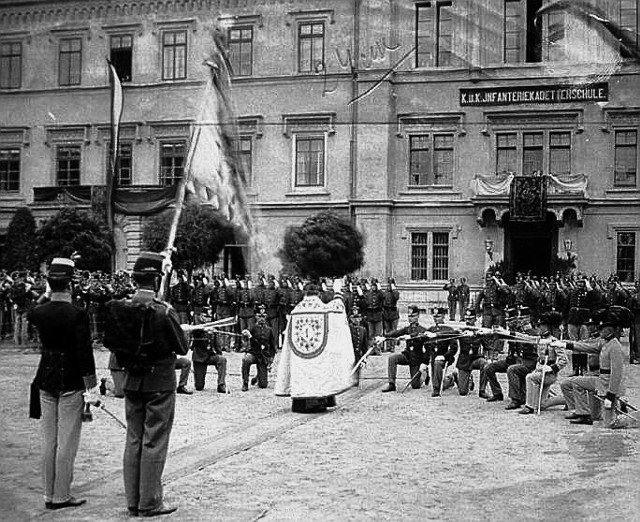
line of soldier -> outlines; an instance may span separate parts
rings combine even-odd
[[[12,339],[16,345],[25,345],[37,341],[37,331],[28,324],[27,314],[37,303],[46,290],[46,276],[38,271],[22,270],[9,273],[0,269],[0,339]],[[73,277],[73,291],[72,300],[75,305],[86,310],[89,313],[92,339],[99,342],[102,338],[104,325],[104,306],[109,300],[132,295],[135,290],[128,272],[122,271],[113,274],[101,271],[76,270]]]
[[[507,373],[509,403],[504,408],[524,414],[538,413],[553,406],[561,405],[569,412],[566,418],[573,424],[592,424],[596,420],[604,420],[605,427],[620,428],[636,424],[638,419],[630,415],[634,409],[625,398],[623,350],[620,340],[624,328],[633,328],[639,325],[628,308],[617,305],[607,305],[591,317],[585,325],[589,337],[581,340],[564,340],[562,317],[558,311],[542,312],[536,322],[516,308],[507,310],[505,328],[497,325],[490,328],[476,326],[477,318],[473,309],[467,310],[464,324],[454,323],[445,324],[446,308],[438,306],[432,310],[434,326],[427,328],[419,324],[420,309],[416,306],[409,306],[408,325],[377,339],[379,343],[389,338],[404,339],[406,343],[404,351],[388,356],[388,383],[381,389],[383,393],[396,391],[397,366],[409,366],[409,380],[402,392],[410,386],[415,389],[432,384],[432,397],[440,397],[444,391],[456,385],[460,395],[468,395],[474,388],[472,370],[479,370],[479,398],[492,402],[504,401],[505,396],[496,374]],[[585,372],[560,378],[559,372],[580,354],[587,356],[588,364]],[[551,386],[558,381],[562,395],[552,393]],[[486,393],[487,386],[492,391],[491,395]]]
[[[169,301],[178,313],[182,324],[199,324],[202,313],[210,313],[216,320],[232,317],[237,317],[237,324],[234,331],[238,333],[253,326],[256,320],[256,312],[259,306],[265,306],[268,324],[274,330],[279,347],[281,347],[287,316],[303,298],[305,281],[298,277],[281,277],[277,279],[272,275],[266,276],[260,273],[254,278],[247,276],[230,279],[222,275],[214,277],[212,283],[204,274],[195,274],[190,283],[186,271],[180,270],[177,274],[178,281],[170,288]],[[362,325],[366,327],[369,339],[396,328],[399,318],[398,303],[400,295],[393,279],[388,279],[387,284],[382,286],[376,278],[369,279],[349,280],[342,291],[346,309],[350,314],[355,305],[359,309]],[[320,281],[322,289],[320,296],[324,302],[329,302],[333,297],[333,291],[325,281]],[[224,343],[223,350],[231,350],[231,335]],[[381,349],[390,351],[393,345],[389,343]],[[240,343],[237,339],[233,348],[239,351]]]
[[[499,273],[494,273],[490,270],[486,273],[483,289],[477,294],[474,308],[484,327],[505,326],[505,311],[512,307],[521,313],[526,309],[530,315],[534,324],[543,312],[556,311],[560,313],[569,340],[587,340],[589,336],[587,325],[589,320],[597,311],[612,305],[623,306],[629,309],[634,316],[636,325],[640,325],[640,281],[636,281],[633,289],[626,289],[616,276],[610,276],[606,282],[594,275],[590,277],[579,273],[570,276],[538,279],[525,274],[518,274],[513,285],[506,284]],[[640,333],[637,326],[631,329],[630,344],[630,363],[640,362]],[[578,354],[573,361],[575,374],[583,373],[586,367],[586,357]]]

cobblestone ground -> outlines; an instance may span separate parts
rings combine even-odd
[[[210,367],[205,390],[190,396],[178,395],[176,418],[165,475],[165,500],[179,505],[179,510],[165,520],[280,521],[436,520],[441,521],[640,521],[640,469],[638,429],[605,430],[599,422],[590,427],[570,425],[559,407],[528,417],[504,410],[504,403],[487,403],[475,396],[460,397],[454,387],[441,398],[432,398],[430,388],[383,394],[379,391],[386,380],[386,355],[370,358],[360,386],[338,397],[338,406],[323,414],[304,415],[291,413],[289,399],[273,396],[274,374],[270,376],[269,389],[240,392],[240,355],[232,352],[228,357],[230,394],[215,393],[215,369]],[[54,512],[45,510],[41,494],[39,421],[28,419],[28,388],[40,357],[35,349],[18,349],[7,343],[0,347],[1,428],[0,485],[0,519],[4,521],[41,520],[120,520],[127,519],[121,475],[124,430],[102,411],[94,411],[94,421],[84,425],[75,471],[74,494],[88,499],[86,506]],[[626,366],[628,395],[632,403],[640,406],[640,366]],[[103,402],[119,418],[124,419],[123,401],[107,394]],[[108,377],[106,350],[95,350],[99,377]],[[400,368],[400,388],[407,382],[408,368]],[[499,376],[507,391],[505,375]]]

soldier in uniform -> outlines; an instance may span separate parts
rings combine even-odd
[[[211,365],[215,366],[217,371],[217,393],[226,393],[226,377],[227,361],[218,345],[218,336],[210,334],[202,329],[197,329],[192,332],[192,338],[191,342],[195,389],[199,391],[203,390],[205,386],[207,367]]]
[[[456,321],[456,308],[458,300],[458,289],[455,283],[455,279],[452,278],[444,285],[443,290],[446,290],[448,292],[447,299],[449,318],[450,321]]]
[[[466,317],[467,312],[470,300],[470,288],[465,277],[460,278],[460,283],[457,288],[458,301],[459,313],[461,320]]]
[[[264,305],[266,312],[267,323],[272,330],[275,336],[279,330],[278,312],[279,300],[280,297],[279,290],[276,286],[276,282],[274,277],[271,274],[269,277],[262,295],[262,304]]]
[[[216,306],[216,319],[219,320],[235,316],[233,303],[235,296],[234,288],[231,288],[231,284],[225,277],[220,279],[219,284],[214,291]],[[222,336],[220,340],[220,344],[223,351],[230,352],[230,336]],[[231,328],[226,326],[223,330],[228,330]]]
[[[39,390],[39,401],[41,406],[43,442],[42,468],[44,489],[45,507],[52,510],[82,505],[87,501],[72,497],[70,489],[73,476],[73,467],[79,445],[84,404],[83,393],[87,389],[92,394],[97,395],[97,381],[90,335],[90,325],[87,313],[71,304],[71,282],[74,266],[73,260],[65,258],[55,258],[51,264],[48,276],[51,293],[50,301],[35,307],[29,314],[29,319],[38,329],[42,345],[42,354],[34,383]]]
[[[556,381],[559,372],[567,365],[568,361],[565,350],[559,347],[551,346],[551,342],[556,339],[552,332],[560,325],[562,320],[561,313],[552,311],[541,314],[536,332],[540,339],[537,348],[538,357],[536,368],[526,376],[526,399],[523,407],[519,413],[524,414],[533,414],[537,409],[539,399],[541,410],[545,407],[545,402],[549,389]],[[540,386],[543,388],[541,393]]]
[[[243,383],[242,387],[242,391],[248,391],[249,387],[249,377],[251,365],[255,364],[257,368],[257,383],[260,388],[266,388],[268,385],[268,369],[272,362],[275,356],[277,348],[277,344],[273,328],[267,324],[268,318],[267,311],[263,304],[258,309],[256,316],[256,324],[249,330],[246,329],[242,331],[243,337],[247,340],[248,346],[243,357],[241,370]]]
[[[587,288],[587,282],[585,278],[580,278],[576,283],[576,287],[570,291],[567,301],[567,314],[568,335],[570,340],[574,341],[585,340],[589,339],[589,332],[586,325],[599,300],[595,291]],[[581,375],[587,372],[587,358],[585,354],[578,353],[572,355],[572,366],[574,375]]]
[[[388,358],[388,383],[381,391],[384,393],[396,390],[397,365],[408,365],[410,372],[412,388],[419,389],[422,385],[421,379],[418,377],[421,365],[427,365],[430,360],[431,351],[427,344],[429,337],[435,337],[435,334],[427,333],[427,329],[419,324],[419,319],[420,309],[414,305],[409,307],[408,312],[408,318],[409,324],[404,327],[388,333],[387,337],[393,338],[406,337],[406,347],[404,351],[400,353],[393,353]],[[379,343],[383,342],[385,338],[380,336],[374,341]]]
[[[464,336],[459,339],[459,345],[460,349],[458,359],[456,365],[458,373],[458,391],[461,396],[466,396],[471,391],[473,391],[474,385],[472,374],[472,370],[482,370],[487,362],[484,357],[486,337],[479,333],[467,330]],[[474,327],[476,322],[476,316],[473,310],[467,310],[465,316],[465,322],[467,326]]]
[[[487,271],[485,278],[485,284],[483,289],[479,294],[476,303],[476,315],[482,314],[482,327],[487,328],[494,326],[504,327],[505,323],[504,311],[509,298],[510,292],[508,286],[494,276],[493,272]]]
[[[186,272],[183,270],[178,270],[178,282],[170,290],[171,299],[170,300],[171,304],[177,313],[181,324],[189,324],[189,305],[191,297],[191,289],[187,281]]]
[[[432,311],[432,315],[435,325],[427,329],[427,333],[432,333],[433,337],[429,342],[434,344],[431,350],[432,397],[439,397],[441,390],[443,391],[454,385],[454,380],[451,376],[447,376],[445,369],[453,365],[458,346],[456,340],[447,340],[446,337],[456,333],[453,328],[444,325],[445,317],[447,312],[446,308],[435,307]],[[445,339],[438,339],[441,335]]]
[[[240,287],[237,288],[236,297],[238,309],[237,311],[238,319],[238,324],[240,331],[245,330],[250,330],[254,325],[256,320],[255,313],[255,295],[249,278],[245,277],[244,281],[240,282]]]
[[[186,355],[189,348],[177,314],[169,304],[156,298],[165,259],[160,253],[142,252],[134,264],[133,275],[137,289],[131,300],[113,300],[107,304],[107,317],[104,346],[115,352],[124,344],[123,335],[140,339],[143,326],[147,324],[147,332],[140,341],[140,348],[144,342],[145,352],[149,354],[147,366],[137,369],[125,362],[125,378],[124,385],[127,432],[124,455],[124,478],[125,492],[129,513],[133,516],[154,516],[174,512],[178,507],[166,505],[163,501],[162,475],[166,459],[175,412],[176,390],[175,362],[177,355]],[[144,308],[148,321],[141,320],[142,324],[127,324],[123,319],[132,317],[132,309]]]
[[[379,288],[377,280],[373,280],[371,284],[364,295],[364,299],[366,315],[366,319],[369,338],[372,339],[382,335],[383,331],[383,308],[384,294]],[[379,350],[377,347],[374,352],[379,355]]]
[[[208,286],[208,281],[204,274],[199,274],[194,277],[195,285],[191,294],[191,303],[192,307],[194,324],[200,324],[202,314],[210,305],[210,292]]]
[[[526,401],[526,376],[535,369],[538,359],[537,347],[534,343],[515,342],[516,358],[516,362],[508,366],[506,373],[507,375],[510,401],[505,408],[507,410],[515,410],[521,407]],[[512,331],[522,333],[529,335],[538,335],[538,331],[532,328],[530,321],[530,316],[522,315],[522,309],[517,309]]]
[[[366,328],[361,325],[361,315],[358,307],[354,306],[349,317],[349,326],[351,334],[351,338],[354,351],[355,361],[358,362],[365,354],[368,348],[368,334]],[[354,386],[358,386],[361,371],[361,367],[356,370],[354,377]]]
[[[599,360],[599,375],[581,376],[574,376],[561,383],[561,388],[567,401],[567,405],[572,411],[567,417],[572,424],[581,424],[592,425],[593,419],[590,398],[597,395],[603,403],[603,419],[607,428],[620,428],[625,426],[617,416],[617,411],[619,407],[618,399],[624,392],[624,351],[619,340],[622,333],[622,328],[629,327],[633,319],[631,313],[627,308],[619,306],[612,306],[598,312],[595,318],[598,324],[599,338],[595,340],[585,341],[553,341],[552,346],[585,353],[597,355]]]
[[[399,318],[399,311],[397,305],[399,298],[399,292],[397,289],[393,280],[389,278],[387,286],[383,291],[382,305],[383,307],[383,330],[385,337],[389,331],[390,332],[397,329]],[[394,348],[395,343],[392,339],[385,341],[385,351],[392,352]]]

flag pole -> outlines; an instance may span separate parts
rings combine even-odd
[[[107,227],[113,232],[114,228],[114,209],[113,204],[115,187],[117,186],[117,169],[119,157],[119,127],[123,109],[123,99],[122,86],[117,73],[111,61],[107,57],[107,61],[109,69],[110,93],[111,102],[110,107],[110,137],[111,149],[109,157],[109,167],[107,172],[105,202]],[[115,269],[115,252],[111,259],[112,269]]]
[[[169,261],[174,250],[174,246],[177,235],[177,231],[184,204],[186,193],[186,187],[191,168],[191,164],[195,149],[198,143],[200,135],[200,127],[197,123],[193,132],[185,165],[183,178],[182,176],[177,187],[175,209],[168,236],[167,245],[164,251],[164,256]],[[165,270],[163,273],[161,286],[162,298],[166,300],[168,296],[171,270]]]

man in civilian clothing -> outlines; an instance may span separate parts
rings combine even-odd
[[[166,459],[175,412],[176,388],[175,364],[177,355],[187,355],[188,345],[177,314],[169,304],[156,298],[165,259],[160,253],[142,252],[134,264],[133,276],[137,289],[131,300],[112,300],[107,305],[107,316],[104,345],[118,354],[119,363],[125,368],[124,392],[127,433],[124,455],[124,483],[128,509],[132,516],[155,516],[174,512],[178,508],[164,504],[161,479]],[[140,355],[123,354],[121,359],[118,349],[133,339]]]

